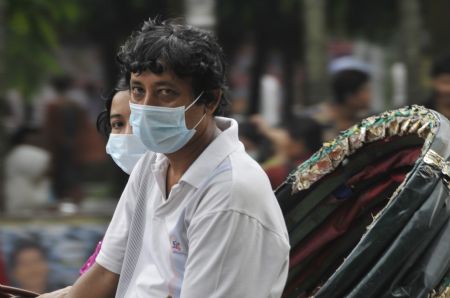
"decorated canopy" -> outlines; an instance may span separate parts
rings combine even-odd
[[[286,181],[275,191],[284,214],[289,233],[291,246],[290,273],[283,297],[316,297],[320,298],[345,297],[450,297],[450,183],[450,122],[440,114],[419,106],[413,106],[383,113],[366,119],[342,133],[335,140],[324,144],[322,148],[290,174]]]

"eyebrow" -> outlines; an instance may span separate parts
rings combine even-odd
[[[112,114],[111,116],[110,114],[110,119],[115,118],[119,118],[124,117],[120,114]]]
[[[173,83],[174,82],[163,80],[159,81],[158,81],[152,84],[154,87],[167,86],[174,88],[174,89],[178,87]],[[131,85],[138,85],[143,86],[143,83],[140,81],[133,79],[131,79],[130,84]]]
[[[143,84],[139,81],[131,79],[130,83],[130,87],[132,85],[136,85],[143,86]]]
[[[173,88],[176,88],[176,85],[169,81],[159,81],[153,84],[157,87],[160,86],[169,86]]]

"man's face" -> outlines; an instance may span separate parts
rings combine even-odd
[[[188,107],[195,98],[193,92],[190,79],[183,79],[178,77],[171,71],[166,71],[161,74],[156,74],[149,71],[146,71],[139,74],[135,73],[131,74],[130,86],[131,90],[131,102],[137,104],[160,107],[168,107],[173,108],[183,106]],[[194,104],[189,110],[185,112],[186,125],[188,129],[194,127],[201,119],[205,112],[205,106]],[[202,121],[198,127],[200,130],[202,125],[206,121]]]
[[[436,76],[432,81],[432,85],[433,89],[435,92],[438,100],[443,100],[447,102],[448,103],[450,103],[450,74],[443,74]]]
[[[299,140],[296,140],[290,137],[289,138],[288,142],[285,143],[285,150],[284,150],[286,155],[290,161],[296,161],[300,159],[305,157],[305,155],[309,153],[308,152],[303,141]]]
[[[28,248],[30,249],[25,249],[18,254],[15,267],[13,271],[14,277],[19,284],[19,286],[25,289],[39,292],[45,290],[47,281],[48,272],[49,270],[47,262],[42,254],[42,252],[37,249],[33,248]]]
[[[371,88],[369,83],[366,83],[354,93],[348,96],[347,102],[351,105],[350,106],[358,110],[365,110],[370,108],[371,104]]]

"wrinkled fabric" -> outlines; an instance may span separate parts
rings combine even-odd
[[[426,164],[420,159],[410,174],[409,178],[373,224],[369,227],[368,231],[334,274],[323,285],[315,297],[368,297],[379,297],[383,289],[395,288],[397,284],[391,284],[394,277],[401,272],[401,266],[405,266],[411,256],[418,258],[412,251],[423,249],[423,253],[431,253],[428,247],[423,248],[418,246],[419,244],[425,246],[433,240],[432,236],[436,234],[448,219],[448,201],[449,193],[441,174],[440,170]],[[447,119],[439,115],[440,127],[430,147],[447,161],[450,155],[450,147],[448,143],[448,136],[450,132],[450,125]],[[443,277],[436,275],[432,285],[428,280],[428,274],[422,274],[420,283],[417,279],[414,284],[428,284],[421,288],[425,293],[431,288],[437,287],[436,280]],[[448,263],[442,262],[435,264],[433,272],[445,272],[448,268]],[[429,259],[420,265],[423,268],[435,258],[429,255]],[[437,214],[432,222],[432,214]],[[413,295],[409,297],[421,297]],[[421,290],[416,290],[417,294]],[[401,283],[405,283],[405,279]]]
[[[398,174],[393,176],[371,189],[366,193],[362,194],[359,198],[340,208],[328,219],[324,223],[311,237],[306,238],[304,242],[305,244],[298,248],[293,249],[294,253],[290,261],[291,268],[296,265],[309,255],[343,234],[348,230],[354,220],[359,214],[363,208],[369,204],[372,200],[376,198],[392,185],[398,186],[404,177],[404,174]]]
[[[284,213],[292,244],[291,265],[288,280],[283,297],[317,297],[322,298],[355,297],[427,297],[434,290],[441,290],[448,286],[450,263],[449,239],[450,197],[449,171],[443,165],[450,160],[450,122],[440,114],[430,111],[425,117],[437,119],[428,126],[411,113],[411,119],[401,119],[401,123],[389,120],[385,130],[377,130],[377,121],[384,121],[383,117],[375,116],[353,129],[343,133],[339,143],[345,146],[344,137],[352,139],[351,133],[364,133],[360,128],[367,127],[366,133],[374,134],[375,143],[361,145],[363,149],[343,160],[343,166],[335,167],[323,179],[315,177],[315,161],[322,162],[328,160],[324,154],[335,152],[335,140],[327,145],[295,171],[276,192]],[[354,215],[355,210],[350,206],[364,200],[369,193],[375,194],[373,201]],[[423,159],[432,149],[444,162],[432,163]],[[403,115],[409,108],[387,113],[385,115]],[[391,186],[381,191],[389,176],[394,177]],[[422,144],[409,134],[416,132],[422,139]],[[403,170],[403,177],[394,178]],[[331,163],[337,158],[329,157]],[[341,213],[344,207],[348,213]],[[392,139],[393,132],[398,136]],[[369,222],[361,223],[364,218]],[[358,226],[362,229],[356,232]]]

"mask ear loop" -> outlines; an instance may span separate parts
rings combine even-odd
[[[202,91],[199,95],[185,110],[185,112],[189,109],[199,100],[202,95],[203,95],[204,91]],[[192,129],[196,129],[201,122],[205,117],[206,115],[206,111],[202,117]]]
[[[198,122],[192,129],[196,129],[196,128],[201,122],[205,117],[206,115],[206,111],[202,117]]]
[[[186,108],[185,107],[185,112],[189,109],[199,100],[202,95],[203,95],[204,91],[202,91],[194,101]]]

